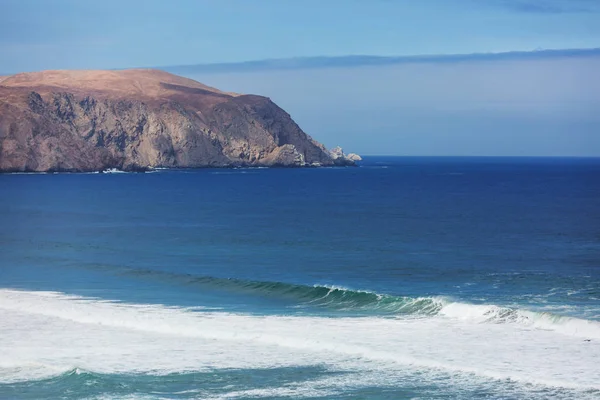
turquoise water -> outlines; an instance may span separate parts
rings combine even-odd
[[[369,157],[357,168],[307,169],[217,169],[166,171],[149,173],[0,175],[0,399],[237,399],[250,398],[397,399],[466,398],[515,399],[588,399],[600,397],[600,194],[600,160],[556,158],[409,158]]]

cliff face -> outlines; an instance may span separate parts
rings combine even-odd
[[[265,97],[225,93],[191,80],[155,70],[127,70],[123,71],[51,71],[10,76],[0,79],[0,171],[95,171],[113,168],[128,170],[163,167],[285,166],[328,165],[338,164],[324,147],[304,133],[285,111]]]

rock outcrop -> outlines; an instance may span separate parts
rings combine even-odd
[[[341,147],[338,146],[333,149],[329,151],[329,153],[334,162],[335,165],[355,165],[356,161],[362,161],[362,158],[358,154],[352,153],[346,155]]]
[[[21,74],[0,78],[0,171],[96,171],[108,169],[135,170],[163,167],[187,168],[241,166],[327,166],[340,164],[323,146],[304,133],[287,113],[266,97],[222,92],[192,80],[156,70],[126,70],[122,71],[51,71]]]
[[[362,157],[359,155],[355,153],[349,153],[346,157],[348,160],[356,162],[357,161],[362,161]]]

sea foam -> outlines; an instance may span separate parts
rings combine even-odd
[[[478,320],[436,316],[414,319],[359,317],[330,318],[299,316],[262,316],[199,311],[158,305],[130,304],[74,296],[53,292],[35,292],[0,289],[0,355],[0,382],[24,381],[71,371],[76,368],[97,373],[149,373],[153,374],[231,368],[270,368],[321,365],[333,370],[361,372],[365,383],[377,375],[391,384],[401,378],[436,381],[445,376],[464,386],[493,382],[534,385],[550,390],[574,390],[581,396],[600,393],[596,365],[600,355],[600,343],[517,324],[481,324]],[[446,306],[446,314],[461,307]]]
[[[455,302],[451,302],[441,308],[439,314],[444,316],[462,320],[469,320],[482,323],[513,323],[534,328],[553,331],[564,335],[584,338],[600,340],[600,323],[596,321],[587,320],[554,314],[547,312],[537,312],[510,308],[493,305],[478,305]]]

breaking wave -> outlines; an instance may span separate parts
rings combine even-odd
[[[423,317],[440,316],[453,319],[468,320],[481,323],[512,323],[553,331],[572,336],[600,339],[600,322],[572,317],[546,312],[537,312],[518,308],[506,307],[490,304],[471,304],[457,301],[441,296],[419,297],[398,296],[389,294],[382,294],[366,290],[356,290],[338,286],[318,285],[314,286],[276,282],[246,280],[229,278],[201,277],[185,274],[177,274],[151,270],[131,269],[124,273],[128,275],[144,276],[177,281],[181,284],[203,286],[215,289],[267,297],[293,300],[300,307],[320,307],[335,311],[373,315],[408,317]]]
[[[577,391],[577,398],[594,397],[600,390],[592,367],[600,351],[595,339],[590,343],[554,332],[512,326],[511,312],[500,308],[449,302],[427,317],[414,318],[282,316],[237,314],[224,312],[192,311],[184,307],[129,303],[77,296],[56,292],[40,292],[0,289],[0,331],[4,337],[0,345],[3,356],[0,360],[0,393],[23,393],[27,390],[58,393],[64,388],[81,391],[80,399],[88,389],[122,398],[130,393],[121,383],[156,394],[165,382],[171,383],[182,377],[181,383],[165,389],[165,393],[195,389],[184,385],[186,381],[197,383],[205,377],[208,386],[217,374],[225,376],[223,382],[236,381],[235,371],[270,374],[279,367],[282,376],[274,376],[272,388],[231,388],[243,398],[251,390],[265,390],[265,397],[286,376],[298,371],[299,389],[289,394],[309,393],[322,385],[320,377],[330,371],[352,375],[340,375],[330,386],[333,396],[341,385],[348,387],[355,383],[368,387],[378,378],[377,385],[396,384],[400,379],[415,382],[462,382],[460,387],[480,386],[484,381],[503,389],[509,384],[520,390],[526,385],[534,385],[544,391],[557,391],[573,398],[571,390]],[[361,304],[375,304],[380,294],[338,288],[299,286],[295,288],[307,302],[330,296],[338,302],[350,299]],[[193,393],[193,398],[205,398],[222,393]],[[551,324],[570,326],[573,322],[560,319]],[[395,301],[401,304],[411,304],[410,300],[398,297]],[[544,392],[544,397],[560,397]],[[536,321],[545,321],[542,314]],[[570,368],[564,368],[566,359]],[[313,368],[326,368],[325,372]]]

